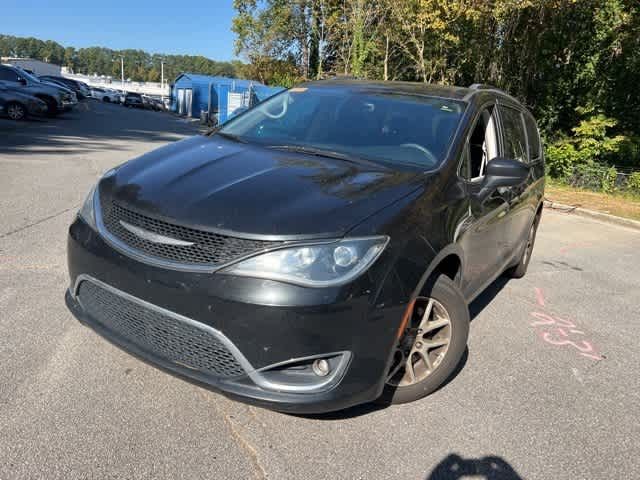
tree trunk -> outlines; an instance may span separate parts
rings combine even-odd
[[[388,71],[389,51],[389,36],[387,33],[386,38],[385,50],[384,63],[384,80],[387,81],[388,79]]]

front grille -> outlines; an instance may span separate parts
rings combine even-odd
[[[169,314],[152,309],[85,279],[80,285],[78,291],[79,300],[89,317],[116,336],[129,342],[155,357],[164,359],[213,377],[224,378],[236,377],[246,373],[234,356],[215,334],[209,330],[184,321]]]
[[[102,220],[106,230],[130,247],[150,256],[183,264],[201,266],[212,266],[224,264],[245,255],[279,245],[283,242],[243,239],[180,226],[143,215],[102,198],[101,202]],[[194,243],[190,246],[174,245],[152,242],[142,238],[126,229],[122,226],[121,221],[161,235],[175,239]]]

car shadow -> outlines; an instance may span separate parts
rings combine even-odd
[[[504,288],[510,280],[504,276],[500,276],[481,293],[474,301],[469,304],[469,309],[470,321],[473,321],[494,299]]]
[[[482,480],[524,480],[510,464],[500,457],[496,456],[487,456],[480,458],[474,458],[466,459],[457,454],[450,454],[439,463],[425,478],[425,480],[456,480],[466,478],[472,478]]]
[[[29,117],[23,122],[15,122],[2,118],[0,122],[0,155],[23,155],[27,148],[40,154],[57,153],[69,154],[74,153],[84,154],[93,152],[128,148],[124,142],[135,141],[166,143],[199,133],[203,130],[198,123],[186,123],[169,113],[157,114],[148,110],[138,110],[134,111],[99,102],[84,102],[71,111],[62,113],[52,118],[44,117]]]

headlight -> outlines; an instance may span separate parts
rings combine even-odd
[[[95,218],[94,200],[97,184],[96,182],[91,188],[78,214],[87,224],[95,230],[96,228],[97,230]]]
[[[330,243],[303,245],[281,249],[249,258],[220,271],[223,273],[283,281],[309,287],[324,287],[344,284],[355,278],[373,264],[385,247],[388,241],[388,237],[381,237],[353,238]]]
[[[78,213],[79,216],[86,221],[88,225],[95,230],[97,229],[95,215],[95,210],[94,206],[96,193],[98,185],[101,180],[111,175],[115,172],[115,169],[111,169],[104,174],[91,188],[87,196],[86,197],[82,206]]]

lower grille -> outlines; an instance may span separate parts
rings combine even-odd
[[[231,352],[216,335],[207,329],[193,325],[173,316],[149,308],[90,281],[86,280],[81,283],[78,290],[79,300],[89,317],[111,332],[154,356],[167,360],[214,377],[227,378],[244,375],[245,371]]]

